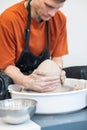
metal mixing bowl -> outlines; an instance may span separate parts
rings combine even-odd
[[[37,101],[32,99],[23,99],[19,98],[21,99],[7,99],[0,101],[0,116],[3,120],[4,122],[12,124],[16,124],[23,123],[29,119],[33,116],[36,110],[36,107]]]

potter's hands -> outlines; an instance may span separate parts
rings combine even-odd
[[[35,91],[40,92],[49,92],[55,90],[59,85],[60,87],[60,77],[58,76],[46,76],[46,74],[38,71],[39,70],[35,70],[32,74],[27,77],[28,79],[28,83],[27,88],[28,88]]]

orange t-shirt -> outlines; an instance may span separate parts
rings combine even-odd
[[[24,6],[24,1],[22,1],[5,10],[1,15],[0,18],[0,69],[2,69],[6,67],[8,65],[15,65],[18,60],[23,49],[25,45],[24,32],[27,27],[27,23],[28,19],[27,17],[28,13],[27,9]],[[56,15],[49,20],[50,32],[50,53],[51,57],[58,57],[68,54],[67,40],[66,23],[66,19],[64,15],[63,15],[61,11],[59,11],[55,14]],[[30,40],[29,46],[29,50],[34,54],[38,56],[39,55],[43,52],[46,47],[46,21],[40,22],[35,21],[32,17],[31,21]]]

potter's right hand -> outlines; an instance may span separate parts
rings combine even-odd
[[[44,73],[38,72],[36,69],[31,75],[27,76],[27,80],[26,84],[27,88],[28,88],[34,91],[41,92],[47,92],[54,91],[59,85],[60,87],[60,77],[56,76],[46,76],[46,74]]]

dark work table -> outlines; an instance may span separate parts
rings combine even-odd
[[[44,115],[36,114],[32,117],[32,120],[37,123],[37,124],[41,126],[41,130],[87,130],[87,108],[80,110],[76,112],[61,114]]]

